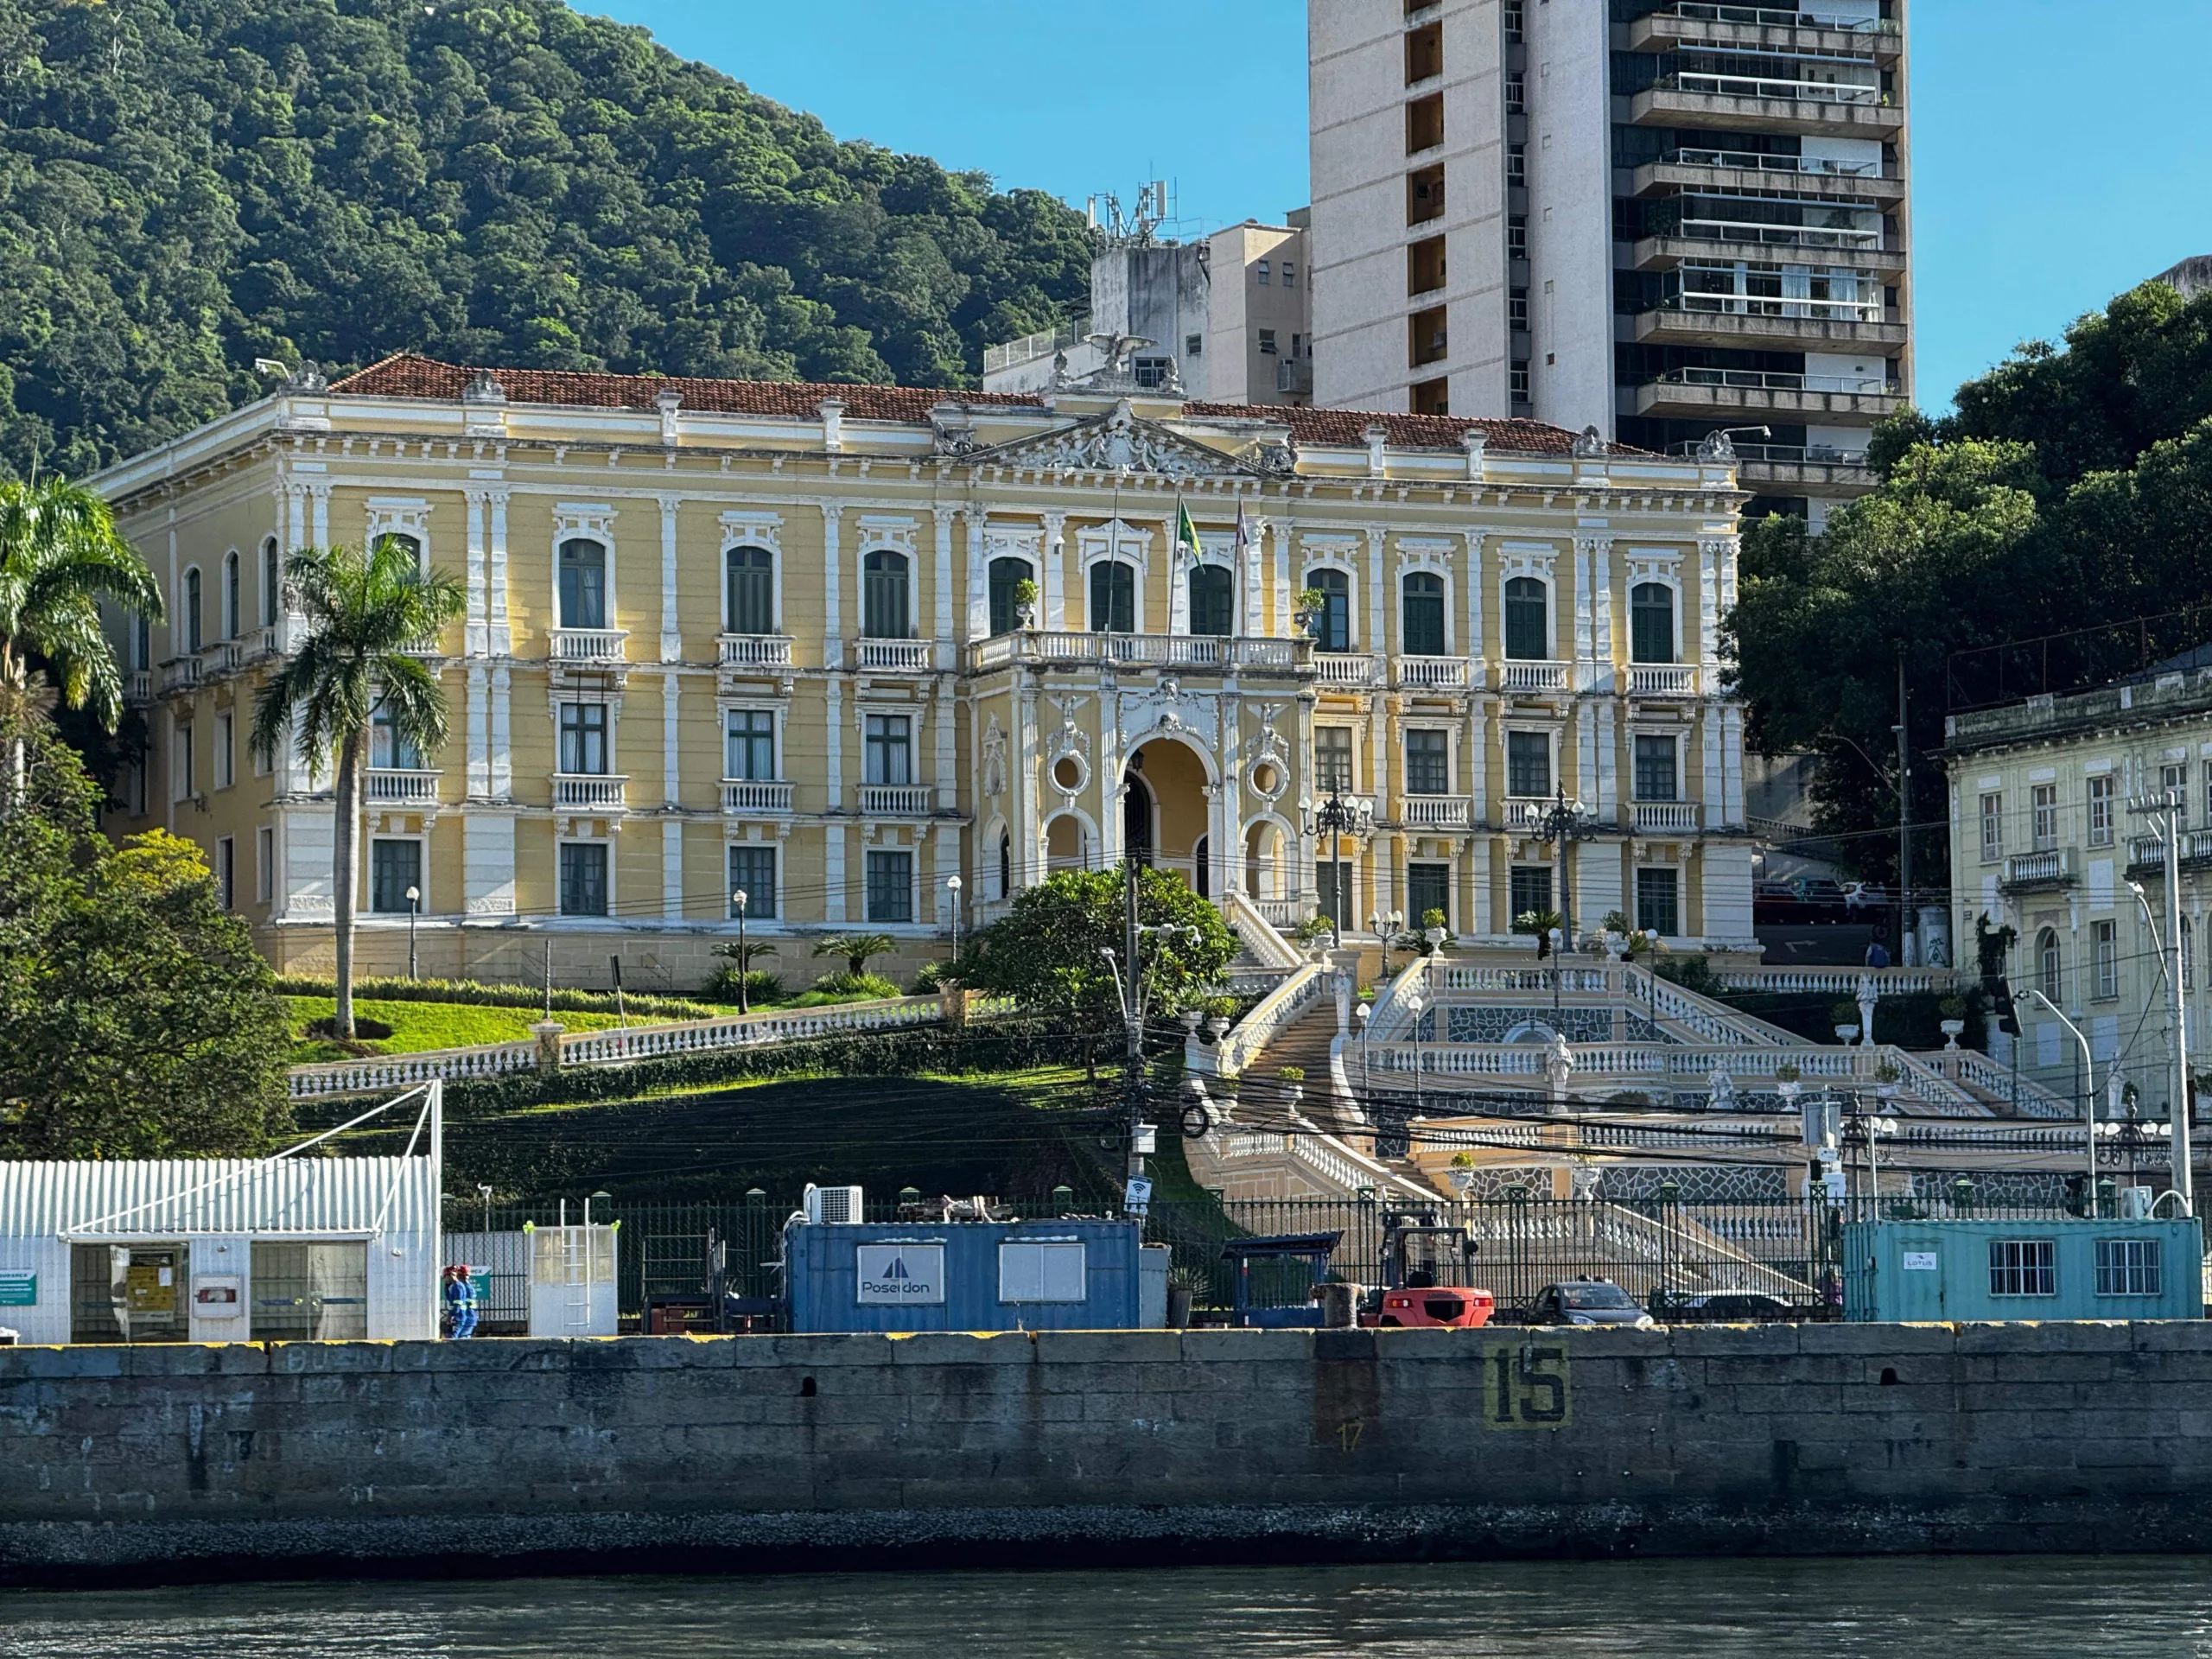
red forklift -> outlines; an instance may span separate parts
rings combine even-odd
[[[1447,1224],[1437,1209],[1386,1209],[1383,1217],[1382,1264],[1387,1281],[1374,1312],[1363,1313],[1361,1324],[1376,1327],[1478,1328],[1488,1324],[1496,1309],[1491,1291],[1465,1284],[1479,1245],[1465,1227]]]

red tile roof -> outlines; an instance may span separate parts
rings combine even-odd
[[[755,381],[501,368],[492,372],[510,400],[520,403],[651,410],[657,394],[673,390],[687,410],[812,420],[824,398],[836,397],[852,419],[926,425],[931,406],[948,400],[974,405],[1042,409],[1041,395],[874,385]],[[1458,448],[1465,432],[1480,429],[1496,450],[1564,454],[1573,447],[1573,433],[1539,422],[1190,402],[1183,406],[1186,417],[1249,420],[1287,426],[1297,442],[1360,448],[1369,424],[1382,423],[1393,447]],[[405,353],[384,359],[332,385],[334,393],[455,400],[480,370]],[[1616,444],[1615,454],[1641,453]]]

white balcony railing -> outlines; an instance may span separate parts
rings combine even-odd
[[[554,806],[564,809],[621,810],[626,807],[626,777],[595,774],[554,774],[553,780]]]
[[[1469,683],[1469,664],[1465,658],[1424,655],[1401,655],[1395,659],[1394,677],[1399,687],[1419,689],[1462,690]]]
[[[153,677],[150,671],[138,670],[129,672],[125,677],[125,701],[133,704],[143,704],[150,702],[153,695]]]
[[[182,657],[166,661],[159,665],[161,688],[164,692],[198,684],[201,678],[201,664],[197,657]]]
[[[789,637],[724,633],[719,637],[719,661],[722,666],[739,667],[783,668],[791,665],[793,640]]]
[[[1695,832],[1699,826],[1700,811],[1697,804],[1684,802],[1635,802],[1631,806],[1633,829],[1639,834],[1681,834]]]
[[[998,635],[972,644],[969,651],[969,667],[982,672],[1018,662],[1065,662],[1142,664],[1197,670],[1250,669],[1288,672],[1299,667],[1311,651],[1310,641],[1253,636],[1163,635],[1031,629]]]
[[[1508,798],[1503,803],[1501,813],[1503,825],[1509,832],[1523,833],[1535,831],[1545,812],[1554,804],[1548,798]]]
[[[1674,7],[1660,9],[1684,18],[1770,28],[1813,28],[1851,33],[1896,33],[1898,27],[1895,20],[1830,15],[1807,4],[1787,9],[1713,3],[1708,0],[1680,0]]]
[[[1648,385],[1685,385],[1767,391],[1798,391],[1857,396],[1896,396],[1901,390],[1899,382],[1878,376],[1802,374],[1797,372],[1703,368],[1681,368],[1657,375]]]
[[[1314,657],[1318,680],[1321,684],[1347,687],[1366,687],[1375,683],[1375,660],[1370,656],[1343,652],[1317,652]]]
[[[722,807],[725,813],[786,814],[791,812],[794,785],[786,781],[765,781],[724,779],[721,783]]]
[[[549,638],[550,656],[556,661],[571,664],[616,663],[624,660],[626,631],[616,629],[556,628],[550,631]]]
[[[1882,300],[1788,298],[1724,292],[1691,290],[1665,296],[1655,310],[1689,315],[1723,315],[1866,325],[1879,323],[1885,319]]]
[[[1400,822],[1411,830],[1464,830],[1471,825],[1470,800],[1463,796],[1436,796],[1407,795],[1400,798]]]
[[[1774,155],[1700,147],[1684,147],[1661,157],[1662,162],[1685,166],[1878,179],[1884,174],[1880,161],[1848,162],[1793,155]]]
[[[2006,884],[2070,881],[2073,878],[2074,849],[2059,848],[2010,855],[2005,859],[2004,880]]]
[[[1562,661],[1516,660],[1503,661],[1498,669],[1498,690],[1507,692],[1541,693],[1564,691],[1570,689],[1572,664]]]
[[[430,769],[371,767],[365,773],[365,800],[371,806],[418,806],[436,804],[441,772]]]
[[[1673,89],[1689,93],[1766,99],[1781,99],[1877,105],[1883,101],[1878,86],[1838,81],[1787,79],[1682,71],[1657,83],[1657,90]]]
[[[1884,247],[1881,230],[1782,225],[1761,221],[1735,221],[1707,218],[1685,218],[1674,233],[1690,239],[1734,244],[1753,244],[1780,248],[1880,252]]]
[[[1631,664],[1629,669],[1630,691],[1635,696],[1694,697],[1697,693],[1698,671],[1694,664]]]
[[[2165,848],[2162,837],[2153,836],[2131,838],[2129,844],[2129,864],[2133,868],[2163,869],[2165,858]],[[2180,857],[2184,865],[2212,858],[2212,830],[2183,830],[2180,837]]]
[[[920,639],[861,639],[852,642],[852,664],[855,669],[905,673],[927,672],[931,667],[933,641]]]
[[[926,817],[931,813],[931,788],[925,785],[862,785],[859,786],[859,810],[864,816],[906,817]]]

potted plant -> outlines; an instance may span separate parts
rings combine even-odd
[[[1894,1064],[1885,1058],[1876,1067],[1872,1075],[1881,1097],[1885,1101],[1894,1100],[1897,1094],[1903,1074]]]
[[[1325,914],[1318,912],[1299,924],[1293,931],[1291,937],[1297,943],[1311,950],[1317,943],[1332,939],[1335,934],[1334,925]]]
[[[1306,1074],[1302,1067],[1294,1065],[1286,1065],[1278,1068],[1276,1076],[1282,1087],[1282,1091],[1287,1110],[1294,1113],[1302,1097],[1302,1084]]]
[[[1474,1166],[1471,1153],[1463,1150],[1455,1154],[1451,1160],[1448,1170],[1448,1178],[1455,1193],[1464,1197],[1471,1187]]]
[[[1942,999],[1939,1005],[1939,1028],[1946,1038],[1946,1052],[1955,1052],[1959,1046],[1959,1038],[1965,1029],[1967,1005],[1962,997],[1953,995]]]
[[[1039,588],[1034,580],[1024,577],[1014,585],[1012,595],[1018,628],[1027,630],[1034,627],[1036,607],[1039,597]]]
[[[1859,1034],[1859,1010],[1856,1003],[1848,1000],[1837,1001],[1831,1006],[1831,1019],[1834,1032],[1840,1041],[1847,1045],[1853,1043]]]
[[[1300,632],[1310,637],[1317,637],[1316,621],[1325,610],[1326,595],[1318,588],[1307,588],[1299,591],[1294,601],[1294,620]]]
[[[1440,908],[1433,907],[1422,912],[1421,918],[1424,938],[1428,947],[1428,954],[1433,956],[1439,953],[1447,936],[1447,918],[1445,912]]]
[[[1170,1328],[1186,1328],[1190,1325],[1192,1304],[1196,1293],[1210,1288],[1207,1275],[1200,1269],[1179,1264],[1170,1269],[1166,1323]]]
[[[1605,948],[1609,957],[1615,961],[1622,960],[1627,953],[1627,943],[1633,931],[1630,924],[1624,912],[1616,909],[1606,913],[1600,925]]]
[[[1774,1073],[1777,1085],[1777,1091],[1786,1103],[1794,1103],[1802,1090],[1802,1070],[1793,1062],[1785,1061],[1777,1066]]]

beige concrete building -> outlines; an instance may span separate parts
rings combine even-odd
[[[1259,945],[1325,906],[1356,935],[1371,915],[1441,908],[1463,939],[1508,948],[1510,916],[1551,899],[1553,851],[1532,834],[1547,798],[1580,795],[1598,833],[1573,849],[1575,910],[1587,925],[1619,906],[1688,946],[1753,949],[1738,709],[1723,695],[1719,621],[1734,597],[1738,493],[1726,467],[1622,452],[1541,425],[1179,402],[1108,376],[1048,394],[1012,396],[471,369],[403,356],[327,387],[311,375],[97,479],[163,583],[170,620],[151,629],[116,621],[155,740],[115,828],[167,827],[205,847],[229,898],[280,964],[327,964],[333,906],[331,789],[289,755],[264,773],[245,747],[255,686],[302,637],[277,572],[292,549],[391,534],[465,583],[467,613],[432,645],[454,712],[451,740],[434,755],[378,739],[365,788],[364,967],[403,968],[411,910],[424,973],[493,977],[604,985],[618,956],[631,985],[699,983],[742,887],[754,932],[793,938],[780,969],[803,983],[811,937],[858,927],[893,936],[901,971],[946,950],[955,913],[971,928],[1050,869],[1140,855],[1182,873]],[[1332,791],[1354,800],[1363,833],[1324,842],[1311,814]],[[1186,505],[1204,544],[1195,558],[1173,535]],[[1295,601],[1308,589],[1323,599],[1302,634]]]
[[[1863,459],[1871,428],[1910,397],[1910,158],[1904,0],[1816,0],[1785,9],[1690,0],[1308,0],[1315,400],[1319,406],[1533,417],[1666,453],[1688,452],[1731,429],[1753,511],[1789,510],[1822,524],[1828,506],[1872,486]]]

